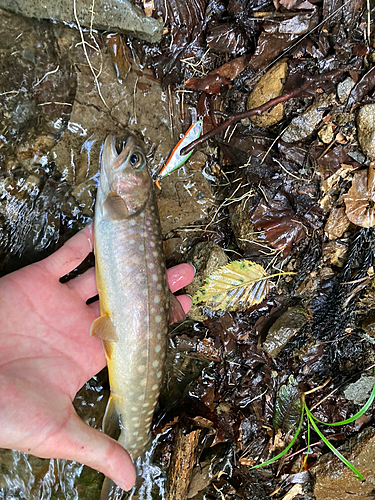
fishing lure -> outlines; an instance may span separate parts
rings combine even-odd
[[[188,159],[191,155],[193,151],[191,151],[185,155],[180,154],[181,150],[193,141],[197,139],[201,134],[203,126],[203,120],[199,119],[197,122],[193,122],[185,134],[176,145],[162,170],[160,172],[155,183],[157,187],[161,190],[160,184],[160,180],[170,174],[177,169],[183,165]]]

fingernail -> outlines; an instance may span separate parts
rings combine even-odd
[[[131,485],[119,482],[120,481],[116,481],[116,483],[121,489],[125,491],[129,491],[133,488],[134,484]]]
[[[194,272],[194,278],[196,274],[196,269],[194,265],[190,263],[190,264],[193,268]]]

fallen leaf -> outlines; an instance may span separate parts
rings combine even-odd
[[[283,252],[284,259],[290,252],[294,244],[297,244],[306,237],[306,231],[304,227],[298,220],[297,216],[284,196],[280,195],[278,199],[274,199],[268,198],[267,201],[261,200],[251,217],[251,221],[258,230],[263,229],[267,240],[270,245],[277,250]]]
[[[239,57],[232,60],[209,73],[204,78],[191,78],[186,81],[185,86],[190,89],[204,91],[209,94],[214,94],[219,95],[223,86],[227,85],[242,72],[245,68],[249,59],[248,54],[243,56]]]
[[[215,271],[207,278],[205,283],[196,293],[193,298],[193,303],[204,303],[206,307],[215,310],[227,311],[244,310],[252,306],[261,302],[269,291],[269,285],[264,268],[260,265],[248,260],[234,261],[222,267]]]
[[[344,201],[346,206],[346,214],[349,220],[356,225],[362,227],[369,228],[375,226],[375,184],[374,180],[375,176],[375,162],[370,163],[369,170],[363,170],[354,174],[352,185],[348,192],[344,197]]]

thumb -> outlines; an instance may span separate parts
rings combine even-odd
[[[99,471],[111,479],[124,490],[130,490],[134,484],[136,476],[134,467],[131,458],[125,449],[116,441],[98,430],[94,429],[82,421],[74,411],[64,427],[58,434],[44,442],[44,453],[46,453],[46,448],[51,450],[49,456],[56,458],[60,458],[79,462]]]

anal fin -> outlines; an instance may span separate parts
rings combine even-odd
[[[90,335],[101,339],[107,341],[118,342],[119,339],[114,326],[110,317],[106,313],[95,320],[91,326]]]

